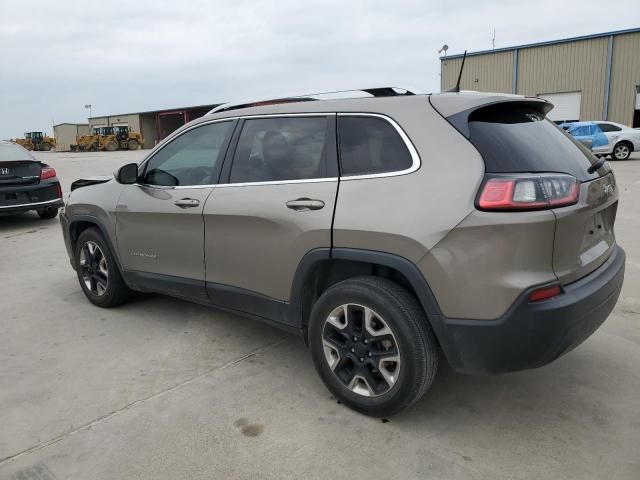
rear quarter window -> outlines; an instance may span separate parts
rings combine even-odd
[[[469,132],[469,139],[482,155],[488,173],[556,172],[570,174],[582,181],[598,178],[598,173],[589,174],[587,170],[596,160],[593,154],[533,107],[512,102],[496,104],[481,108],[471,113],[468,120]]]
[[[338,139],[341,170],[341,175],[346,176],[376,174],[403,171],[409,169],[413,166],[413,158],[405,142],[396,129],[388,120],[379,117],[350,115],[339,115],[338,120]]]

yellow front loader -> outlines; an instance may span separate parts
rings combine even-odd
[[[57,143],[54,137],[50,137],[42,132],[26,132],[24,138],[20,138],[15,140],[16,143],[22,146],[28,150],[43,151],[49,151],[56,147]]]

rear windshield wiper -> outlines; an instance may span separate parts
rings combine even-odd
[[[592,164],[586,171],[590,174],[596,173],[595,172],[604,165],[606,161],[605,158],[599,158],[596,163]]]

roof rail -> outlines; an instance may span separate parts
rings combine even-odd
[[[397,87],[377,87],[357,90],[347,90],[326,92],[322,92],[297,96],[279,98],[257,101],[237,103],[232,103],[222,104],[209,111],[207,114],[217,113],[232,110],[261,106],[311,101],[356,98],[386,97],[397,96],[415,95],[415,93],[406,89]]]

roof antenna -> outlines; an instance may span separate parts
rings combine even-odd
[[[463,55],[461,67],[459,73],[459,74],[456,85],[453,89],[448,90],[448,92],[460,92],[460,88],[461,78],[464,67],[466,57],[467,53],[467,50],[465,50]]]

